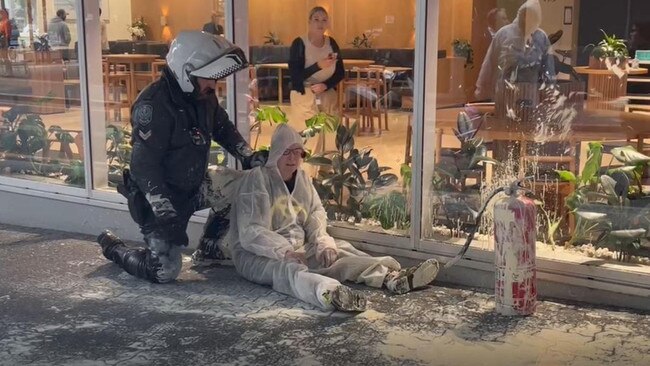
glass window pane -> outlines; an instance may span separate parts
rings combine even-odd
[[[647,176],[648,150],[644,142],[650,121],[650,95],[648,71],[650,46],[648,2],[630,0],[620,7],[612,7],[609,1],[438,0],[437,92],[434,133],[425,136],[425,151],[435,151],[435,157],[423,167],[432,177],[422,184],[428,198],[424,205],[430,212],[423,217],[423,235],[426,239],[462,244],[468,232],[477,226],[474,216],[494,189],[526,176],[525,186],[533,192],[537,208],[537,252],[539,257],[581,264],[596,258],[616,265],[616,261],[630,261],[636,264],[648,264],[648,214],[646,197],[649,191]],[[478,234],[472,247],[488,250],[494,249],[494,219],[489,207],[478,225]]]
[[[106,130],[106,134],[97,133],[93,138],[105,139],[105,151],[94,153],[94,172],[99,175],[94,182],[95,188],[113,190],[121,180],[121,171],[129,166],[131,149],[130,144],[131,125],[130,120],[130,108],[140,92],[149,84],[159,79],[161,71],[166,67],[166,56],[169,50],[169,44],[178,33],[184,30],[202,30],[223,36],[225,24],[224,0],[186,3],[178,2],[166,2],[158,3],[138,1],[104,1],[99,2],[102,10],[100,30],[101,44],[101,57],[89,58],[92,64],[88,67],[101,73],[102,87],[101,93],[103,102],[100,107],[94,108],[95,114],[91,114],[91,125]],[[227,164],[227,156],[217,144],[213,143],[210,159],[211,164]],[[225,107],[227,102],[227,84],[225,79],[217,82],[216,92],[221,105]],[[87,49],[91,49],[92,38]]]
[[[76,27],[77,20],[74,2],[61,1],[39,2],[28,0],[4,0],[6,11],[0,11],[0,114],[0,175],[60,185],[81,186],[85,184],[83,160],[82,115],[80,100],[79,68],[76,47],[77,42]]]
[[[301,0],[276,2],[249,0],[249,40],[253,82],[251,86],[251,140],[256,149],[267,148],[276,124],[285,122],[310,136],[314,126],[322,130],[307,139],[307,147],[313,157],[326,157],[303,165],[312,175],[332,224],[350,228],[407,236],[410,229],[410,197],[411,127],[413,104],[413,78],[415,35],[415,0],[399,2],[385,0],[375,1],[370,9],[367,1],[358,0],[317,2]],[[295,50],[304,49],[291,59],[292,43]],[[316,5],[321,5],[326,12],[314,11]],[[333,129],[333,124],[339,124],[338,132]],[[288,12],[296,16],[287,18]]]

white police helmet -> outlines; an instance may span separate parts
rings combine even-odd
[[[218,80],[249,66],[242,50],[223,37],[200,31],[181,31],[173,41],[166,58],[167,64],[184,92],[191,93],[195,90],[195,77]]]

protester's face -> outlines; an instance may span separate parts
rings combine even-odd
[[[329,25],[329,20],[327,14],[321,12],[317,12],[313,14],[309,21],[309,27],[312,32],[324,33],[327,29]]]
[[[287,148],[283,154],[278,161],[278,168],[283,178],[290,178],[297,170],[301,166],[305,153],[303,147],[299,144],[296,143]]]
[[[207,99],[215,97],[216,84],[216,80],[211,79],[197,78],[198,90],[198,99]]]

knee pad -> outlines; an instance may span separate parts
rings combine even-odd
[[[164,254],[159,254],[152,252],[151,256],[156,265],[153,275],[156,283],[167,283],[176,279],[180,273],[182,266],[182,259],[181,248],[177,246],[173,246]]]

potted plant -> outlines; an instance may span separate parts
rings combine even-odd
[[[109,184],[115,186],[122,182],[122,171],[129,167],[132,148],[130,144],[131,136],[131,131],[125,127],[120,128],[114,125],[109,125],[106,129],[106,151],[108,162],[108,172]]]
[[[603,247],[615,250],[619,261],[628,261],[642,248],[642,241],[647,239],[650,226],[650,204],[642,189],[640,181],[644,169],[650,162],[650,157],[643,155],[630,146],[615,148],[611,150],[612,158],[625,165],[612,167],[601,168],[603,152],[602,144],[595,142],[589,144],[588,158],[581,176],[576,176],[570,171],[557,171],[561,180],[572,182],[576,187],[564,202],[576,219],[576,225],[568,244],[573,245],[590,242],[597,247]]]
[[[452,43],[453,51],[455,57],[461,57],[465,59],[465,68],[473,68],[473,49],[471,45],[468,40],[462,39],[455,39]]]
[[[402,178],[402,190],[391,190],[387,193],[381,193],[367,198],[362,206],[362,213],[363,217],[373,219],[379,222],[379,223],[384,230],[396,229],[397,230],[407,230],[411,227],[410,216],[411,200],[409,192],[412,176],[412,168],[407,164],[403,164],[400,169],[400,174]]]
[[[482,139],[476,136],[480,125],[475,127],[474,122],[485,117],[478,115],[471,118],[464,110],[457,116],[457,128],[453,131],[460,144],[460,148],[442,149],[440,159],[436,165],[432,185],[439,196],[434,215],[452,231],[452,235],[466,224],[474,225],[474,215],[480,206],[481,196],[480,183],[483,179],[486,164],[492,164],[499,165],[500,163],[487,155],[487,147]],[[468,181],[473,178],[477,183],[467,186]]]
[[[627,69],[628,50],[624,39],[619,39],[614,35],[609,36],[607,33],[602,30],[604,37],[596,46],[589,45],[593,47],[590,58],[589,67],[593,69],[608,69],[615,65],[623,69]]]
[[[274,32],[269,31],[267,35],[263,37],[267,40],[264,43],[264,45],[271,45],[275,46],[282,45],[282,42],[278,34]]]
[[[148,26],[143,17],[140,17],[140,18],[136,20],[129,26],[127,28],[132,37],[133,41],[140,40],[144,40],[146,37],[146,30]]]
[[[353,48],[361,49],[366,47],[367,49],[372,48],[372,43],[375,38],[379,36],[379,32],[372,30],[368,30],[364,32],[359,36],[355,36],[350,44],[351,44]]]
[[[385,167],[380,167],[376,159],[370,155],[372,150],[365,148],[360,150],[355,147],[354,137],[357,127],[356,121],[350,129],[341,124],[337,126],[336,135],[336,150],[315,155],[306,160],[307,163],[320,167],[318,174],[313,180],[314,185],[320,197],[329,219],[334,220],[348,222],[352,219],[356,224],[362,220],[362,208],[366,199],[373,196],[378,189],[392,185],[399,180],[395,174],[383,173],[391,168]]]

